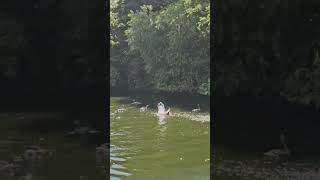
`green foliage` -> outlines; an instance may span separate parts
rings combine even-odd
[[[110,35],[110,46],[113,47],[118,45],[119,44],[117,35],[116,34],[117,29],[121,27],[122,24],[119,21],[118,13],[117,10],[119,7],[120,0],[111,0],[110,3],[110,30],[111,28]]]
[[[145,65],[144,69],[151,81],[153,88],[160,90],[172,92],[186,92],[206,94],[210,94],[210,64],[209,49],[210,45],[209,38],[210,21],[209,2],[203,4],[186,0],[182,0],[175,3],[170,4],[167,8],[157,12],[152,11],[152,6],[142,6],[140,11],[135,12],[131,11],[128,15],[130,19],[128,23],[128,29],[125,31],[131,51],[138,51]]]

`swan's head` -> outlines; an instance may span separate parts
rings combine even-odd
[[[164,104],[161,102],[160,102],[156,105],[159,107],[164,107]]]

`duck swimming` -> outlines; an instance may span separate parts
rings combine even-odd
[[[24,159],[27,160],[31,161],[38,160],[42,159],[43,156],[48,156],[50,157],[54,155],[55,150],[51,149],[43,149],[38,146],[34,145],[26,147],[26,149],[24,153]]]
[[[94,129],[88,126],[84,126],[80,127],[76,127],[73,131],[67,133],[67,135],[97,135],[101,133],[101,131]]]
[[[67,133],[67,135],[96,135],[101,133],[102,132],[98,130],[87,125],[88,126],[85,126],[81,125],[79,121],[74,121],[74,130]]]
[[[126,110],[124,105],[121,105],[120,108],[117,109],[117,112],[124,112]]]
[[[140,108],[140,112],[146,112],[149,105],[144,106],[146,107],[142,107]]]
[[[1,175],[5,175],[14,176],[15,174],[14,172],[15,168],[19,167],[19,166],[12,163],[6,162],[8,161],[0,160],[0,178],[1,176]]]
[[[192,112],[200,112],[200,106],[201,105],[197,104],[197,108],[192,110]]]
[[[12,164],[7,162],[8,161],[0,160],[0,171],[2,171],[8,168],[11,168]]]
[[[136,101],[134,98],[133,101],[131,104],[134,105],[141,105],[143,103]]]

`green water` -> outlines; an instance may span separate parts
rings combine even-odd
[[[31,112],[21,112],[17,113],[0,113],[0,119],[1,123],[0,130],[0,160],[11,162],[15,157],[23,155],[26,146],[34,145],[38,145],[43,148],[56,150],[54,156],[44,158],[34,161],[28,161],[24,160],[15,162],[18,167],[13,171],[15,172],[14,176],[8,175],[6,172],[0,171],[0,180],[13,180],[18,179],[24,176],[28,173],[32,173],[33,179],[31,180],[76,180],[80,179],[97,180],[106,179],[106,167],[96,164],[95,148],[100,142],[95,141],[100,137],[89,137],[85,136],[81,137],[67,137],[66,133],[72,129],[72,120],[77,120],[90,122],[91,119],[84,116],[81,120],[81,113],[76,113],[77,117],[72,116],[59,113]],[[94,118],[94,113],[90,116]],[[42,137],[42,141],[38,140]]]
[[[110,179],[115,180],[121,179],[122,180],[141,180],[145,179],[164,180],[174,180],[178,179],[189,180],[210,180],[210,135],[209,122],[200,122],[191,120],[187,117],[175,116],[174,113],[178,113],[176,109],[172,106],[173,116],[163,120],[159,120],[155,115],[156,111],[156,104],[151,104],[147,112],[139,112],[139,108],[132,105],[123,98],[110,98],[111,106],[110,110],[111,114],[110,128],[111,132],[111,159],[110,163],[111,169],[111,175]],[[127,110],[120,113],[113,113],[122,103]]]

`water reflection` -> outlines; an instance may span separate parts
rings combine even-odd
[[[158,123],[159,125],[163,125],[166,124],[169,117],[168,115],[158,114],[155,115],[158,117]]]
[[[127,161],[127,158],[125,158],[122,156],[120,155],[122,154],[121,151],[125,150],[125,148],[121,148],[115,145],[111,145],[110,154],[110,179],[113,180],[121,180],[121,177],[124,176],[130,176],[131,174],[127,172],[125,172],[126,170],[125,166],[121,164],[119,164]],[[122,134],[117,134],[120,135]]]
[[[163,137],[166,135],[167,127],[166,123],[162,124],[159,124],[158,128],[159,130],[159,134],[162,138]]]
[[[124,172],[123,171],[115,170],[114,166],[113,168],[112,166],[110,172],[111,175],[124,176],[129,176],[132,174]]]
[[[110,175],[110,180],[122,180],[120,178]]]

